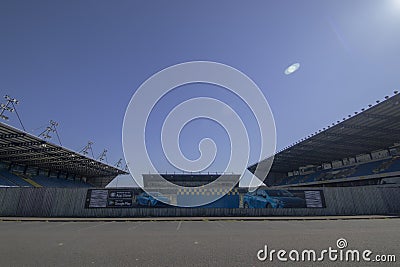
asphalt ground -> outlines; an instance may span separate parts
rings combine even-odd
[[[128,217],[114,218],[110,217],[106,218],[90,217],[78,217],[74,218],[64,217],[0,217],[0,221],[33,221],[56,222],[87,222],[110,221],[121,222],[148,221],[233,221],[279,221],[302,220],[348,220],[371,219],[381,219],[400,218],[400,215],[367,215],[345,216],[341,216],[287,216],[279,217],[281,216],[259,217],[190,217]]]
[[[230,220],[166,221],[135,221],[129,222],[107,221],[81,222],[61,221],[54,222],[32,221],[0,221],[0,266],[290,266],[399,266],[400,258],[400,219],[381,219],[333,220],[288,220],[264,221],[260,220],[248,221]],[[361,253],[367,249],[372,251],[371,260],[377,255],[395,255],[397,262],[393,263],[330,261],[326,254],[323,262],[280,262],[274,254],[274,260],[258,261],[257,252],[267,244],[269,250],[301,251],[313,249],[318,253],[324,249],[338,249],[336,243],[339,238],[346,239],[348,246],[342,251],[358,249]]]

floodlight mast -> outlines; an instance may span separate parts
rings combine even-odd
[[[123,170],[126,172],[129,171],[129,166],[128,168],[129,163],[127,161]]]
[[[90,149],[93,158],[94,158],[94,154],[93,152],[92,145],[95,143],[91,141],[88,141],[87,145],[79,152],[86,156],[87,155],[88,155]]]
[[[0,118],[8,121],[9,117],[3,114],[7,111],[11,113],[15,111],[15,112],[20,123],[24,131],[26,131],[26,130],[18,113],[15,106],[16,105],[20,102],[17,99],[13,98],[8,95],[3,96],[6,100],[6,104],[3,104],[3,102],[0,106]]]
[[[5,120],[7,120],[10,118],[7,116],[3,114],[7,111],[10,112],[10,113],[14,111],[13,108],[9,107],[10,103],[10,102],[8,99],[6,104],[4,104],[2,103],[0,107],[1,112],[0,113],[0,117]],[[8,97],[6,94],[5,98]]]
[[[120,158],[116,164],[115,163],[116,168],[121,168],[122,166],[122,160],[124,159]]]
[[[61,145],[62,145],[57,129],[58,123],[52,120],[49,121],[50,125],[46,127],[46,129],[41,133],[37,136],[41,137],[46,140],[46,139],[50,139],[53,137],[49,134],[52,133],[56,133],[56,135],[60,144]]]
[[[104,149],[100,156],[98,158],[99,161],[104,161],[105,159],[107,163],[108,162],[106,153],[108,152],[107,149]]]

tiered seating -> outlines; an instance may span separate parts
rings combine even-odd
[[[7,180],[3,177],[0,175],[0,187],[5,187],[3,186],[7,187],[12,186],[16,186],[16,185]]]
[[[75,181],[66,179],[51,177],[43,176],[40,175],[30,178],[35,182],[43,186],[44,187],[69,187],[73,188],[80,187],[91,187],[90,185],[79,181]]]
[[[7,187],[11,186],[16,187],[69,187],[73,188],[80,187],[92,187],[88,184],[80,181],[75,181],[62,178],[53,178],[42,175],[31,177],[27,175],[19,174],[12,173],[5,169],[0,169],[0,186]]]
[[[13,186],[30,187],[32,187],[32,185],[27,182],[20,177],[19,177],[16,175],[7,171],[8,170],[0,170],[0,177],[4,178],[2,179],[7,181]]]
[[[353,176],[362,176],[374,174],[374,170],[378,168],[382,163],[388,161],[386,160],[381,160],[379,161],[371,162],[369,163],[361,164],[357,166],[357,170],[354,174]]]
[[[397,159],[395,158],[390,159],[392,160],[386,161],[385,161],[379,166],[375,169],[372,171],[375,173],[383,172],[387,170],[394,162]]]
[[[355,173],[356,169],[356,166],[346,166],[348,167],[343,167],[338,169],[332,170],[331,169],[320,172],[318,176],[313,180],[309,180],[306,182],[319,181],[324,181],[338,179],[345,178],[351,176]]]
[[[301,182],[308,182],[313,181],[319,179],[319,176],[322,174],[319,172],[315,172],[315,173],[307,175],[307,176],[303,178]]]
[[[400,157],[395,157],[389,162],[391,163],[387,165],[389,166],[385,166],[384,172],[395,172],[400,171]]]
[[[304,175],[300,175],[289,177],[272,184],[277,186],[297,184],[308,183],[323,181],[328,181],[353,177],[361,177],[369,175],[400,171],[400,157],[394,157],[394,158],[379,160],[366,163],[361,163],[356,165],[339,167],[341,168],[323,170],[310,174]]]

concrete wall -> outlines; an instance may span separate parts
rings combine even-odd
[[[55,217],[146,217],[165,216],[169,217],[182,216],[309,216],[332,215],[400,215],[400,187],[377,187],[340,188],[323,188],[327,208],[289,209],[254,209],[232,208],[105,208],[85,209],[85,202],[87,189],[83,188],[0,188],[0,216]]]

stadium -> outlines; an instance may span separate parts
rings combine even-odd
[[[129,174],[118,166],[112,166],[99,159],[88,156],[87,147],[80,153],[50,142],[47,137],[52,133],[57,134],[54,123],[37,137],[1,122],[0,181],[0,216],[57,217],[129,217],[230,216],[277,216],[281,215],[298,216],[379,215],[399,215],[400,209],[400,116],[399,106],[400,96],[396,90],[394,95],[376,103],[302,139],[291,146],[276,153],[271,169],[267,177],[259,177],[266,185],[251,193],[245,188],[240,188],[238,183],[230,185],[231,191],[222,186],[240,177],[234,174],[161,174],[163,178],[177,185],[186,186],[183,190],[160,188],[153,174],[143,174],[145,192],[156,192],[165,201],[159,201],[138,188],[105,188],[116,176]],[[203,206],[191,208],[175,208],[186,201],[206,199],[218,195],[218,200]],[[247,168],[257,176],[256,168],[261,171],[270,159],[266,159]],[[5,113],[16,100],[6,96],[7,103],[2,105],[1,115],[5,118]],[[210,189],[202,189],[204,185],[212,182],[221,176],[223,180]]]
[[[303,252],[318,251],[335,241],[338,248],[345,248],[351,241],[351,246],[375,253],[371,257],[363,258],[363,264],[381,262],[392,264],[396,262],[398,218],[400,214],[399,109],[400,96],[396,91],[393,96],[305,138],[293,145],[278,152],[267,177],[259,176],[265,185],[255,190],[239,187],[239,183],[231,184],[240,176],[232,173],[206,173],[160,174],[163,178],[174,184],[185,186],[183,190],[160,188],[156,174],[143,174],[144,188],[106,187],[119,175],[127,175],[120,162],[113,166],[103,161],[101,156],[97,159],[89,156],[90,142],[83,150],[78,152],[50,142],[48,136],[57,133],[53,123],[45,131],[44,135],[36,136],[1,122],[0,127],[1,148],[0,153],[0,229],[1,233],[0,254],[3,266],[112,266],[116,265],[127,266],[241,266],[245,263],[260,264],[267,259],[269,246],[280,248],[308,247]],[[206,205],[193,207],[176,207],[181,203],[197,203],[217,196],[217,200]],[[247,168],[256,174],[272,159],[268,158]],[[201,187],[217,180],[221,183],[210,189]],[[350,265],[361,260],[351,254]],[[319,263],[323,266],[329,266],[331,258]],[[309,255],[301,261],[318,261]],[[7,104],[3,104],[1,114],[4,118]],[[273,255],[269,254],[269,260],[273,262]],[[226,183],[233,189],[227,191]],[[381,244],[389,247],[383,251]]]
[[[239,266],[399,266],[400,219],[400,0],[254,1],[23,1],[1,0],[0,8],[0,267],[108,266]]]

